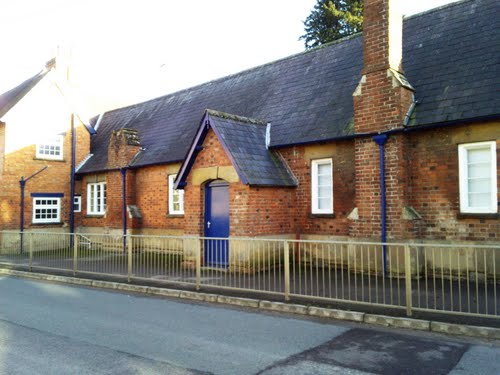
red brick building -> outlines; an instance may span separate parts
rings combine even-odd
[[[497,8],[494,0],[465,0],[403,19],[396,9],[397,0],[365,0],[364,32],[300,54],[146,102],[104,113],[91,121],[93,135],[88,146],[83,133],[78,145],[76,195],[81,198],[81,212],[75,213],[75,229],[84,232],[246,237],[345,239],[443,241],[498,242],[500,236],[499,209],[498,149],[500,130],[498,84],[499,34],[489,17]],[[65,223],[70,219],[65,207],[60,220]],[[4,221],[3,226],[17,226],[13,220]],[[68,183],[68,170],[62,174]]]

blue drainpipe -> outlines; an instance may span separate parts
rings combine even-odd
[[[126,168],[121,168],[120,170],[122,177],[122,210],[123,232],[123,249],[124,255],[127,251],[127,214],[126,193],[126,172],[127,172]]]
[[[387,206],[386,198],[385,175],[385,150],[384,146],[387,142],[388,136],[387,134],[380,134],[372,137],[373,141],[379,145],[380,171],[380,179],[381,201],[381,240],[383,248],[383,270],[384,276],[387,276],[387,248],[386,241],[387,243],[386,233],[387,229],[386,218],[386,204]]]
[[[23,175],[19,181],[20,185],[20,191],[21,195],[20,206],[20,252],[22,255],[23,251],[23,242],[24,222],[24,196],[26,181]]]
[[[74,114],[71,114],[71,137],[72,141],[71,156],[71,171],[70,194],[70,210],[69,214],[70,238],[70,248],[73,248],[74,232],[74,208],[75,186],[75,172],[76,150],[76,134],[74,124]]]

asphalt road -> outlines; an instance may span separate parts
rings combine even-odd
[[[187,303],[172,300],[5,277],[0,277],[0,375],[35,374],[246,374],[352,374],[356,375],[367,374],[443,374],[462,375],[467,374],[500,375],[500,343],[469,339],[457,339],[429,333],[383,329],[362,325],[353,325],[274,314],[266,314],[205,304]]]

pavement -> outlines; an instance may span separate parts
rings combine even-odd
[[[308,316],[301,316],[204,302],[186,301],[142,295],[125,291],[113,291],[16,278],[9,276],[0,276],[0,374],[229,374],[439,374],[461,375],[465,374],[500,375],[500,344],[499,340],[447,336],[430,332],[403,330]]]

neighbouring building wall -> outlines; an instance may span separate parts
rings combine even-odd
[[[19,229],[21,209],[20,204],[21,197],[20,181],[22,177],[27,178],[40,171],[37,175],[26,181],[24,199],[24,225],[25,229],[33,228],[46,230],[50,228],[67,228],[69,219],[69,213],[72,208],[70,200],[71,143],[71,132],[69,128],[63,135],[63,155],[61,160],[40,159],[36,157],[36,145],[32,144],[19,149],[8,152],[4,157],[4,168],[1,178],[2,187],[0,191],[0,229]],[[60,223],[36,224],[32,223],[33,212],[32,195],[39,193],[61,194]],[[82,124],[76,127],[77,143],[76,165],[88,154],[89,134]],[[68,114],[68,125],[71,119]],[[10,131],[7,124],[6,132]]]
[[[500,164],[500,155],[499,122],[491,122],[481,124],[479,123],[411,133],[410,144],[411,188],[411,204],[422,217],[419,224],[420,232],[418,237],[430,241],[438,240],[457,241],[498,241],[500,237],[500,215],[496,214],[460,214],[459,167],[458,144],[497,140],[497,177]],[[498,192],[500,192],[500,178],[497,178]]]

